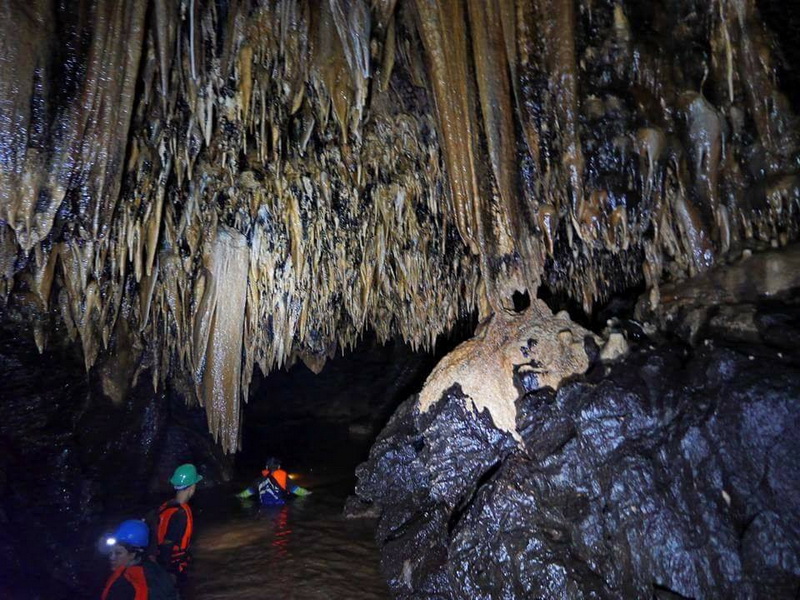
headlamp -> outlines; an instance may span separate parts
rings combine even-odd
[[[107,539],[106,537],[106,545],[110,547],[110,546],[114,546],[117,542],[116,538],[112,537],[108,537]]]

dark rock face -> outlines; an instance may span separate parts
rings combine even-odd
[[[40,356],[29,337],[20,338],[5,330],[0,330],[0,597],[56,600],[94,597],[107,572],[106,560],[95,551],[101,534],[117,523],[108,521],[141,516],[153,495],[170,491],[164,487],[171,471],[179,463],[194,460],[210,481],[220,477],[220,464],[211,459],[213,442],[205,429],[205,415],[201,409],[188,409],[182,400],[169,394],[153,392],[149,377],[143,375],[121,403],[114,403],[100,392],[101,384],[93,374],[86,375],[80,356],[70,349],[56,348]]]
[[[693,347],[672,343],[639,347],[623,362],[609,367],[598,364],[586,377],[564,386],[556,393],[548,389],[526,395],[518,401],[518,428],[523,440],[519,446],[495,429],[487,415],[470,416],[457,389],[442,398],[433,415],[418,415],[410,399],[387,426],[359,473],[358,498],[379,513],[377,537],[382,549],[382,565],[397,598],[676,598],[796,598],[800,587],[800,367],[798,352],[763,344],[736,347],[717,338]],[[754,320],[761,327],[797,324],[790,309],[760,306]]]
[[[399,408],[373,447],[369,462],[358,468],[357,500],[352,498],[346,510],[351,513],[377,503],[383,510],[379,518],[377,535],[383,551],[382,564],[392,589],[405,596],[404,590],[413,589],[423,597],[438,597],[450,588],[446,568],[449,532],[462,512],[469,509],[479,484],[514,447],[514,441],[509,434],[497,430],[486,412],[474,419],[466,407],[467,400],[457,386],[453,386],[440,404],[422,415],[415,408],[416,397],[412,397]]]

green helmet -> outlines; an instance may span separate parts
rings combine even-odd
[[[176,468],[176,469],[169,482],[178,490],[187,488],[201,481],[203,477],[197,473],[196,467],[192,464],[184,464]]]

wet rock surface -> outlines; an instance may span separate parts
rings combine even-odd
[[[555,391],[542,388],[517,400],[520,445],[495,428],[486,412],[475,418],[457,386],[450,389],[427,415],[418,414],[413,397],[403,405],[386,427],[358,474],[357,496],[347,505],[351,514],[363,509],[378,514],[377,538],[382,554],[382,566],[395,598],[796,598],[800,585],[800,453],[800,354],[785,342],[800,335],[797,295],[791,300],[758,300],[742,309],[759,333],[746,344],[717,327],[694,347],[679,341],[644,342],[632,346],[629,356],[614,363],[598,363],[586,374]]]
[[[48,342],[41,321],[53,320],[83,345],[87,368],[111,351],[108,342],[122,322],[129,325],[131,344],[153,355],[156,380],[166,387],[175,377],[189,378],[223,447],[237,451],[241,411],[256,364],[265,374],[301,358],[316,369],[332,347],[353,348],[369,329],[383,342],[397,335],[424,349],[475,309],[483,317],[513,308],[515,294],[534,295],[541,284],[579,304],[588,313],[626,289],[657,286],[703,272],[735,252],[762,244],[781,248],[800,236],[800,139],[795,110],[797,9],[777,0],[580,0],[556,3],[544,0],[423,0],[409,1],[207,0],[112,3],[95,0],[6,3],[0,25],[5,57],[0,64],[0,303],[26,322],[43,348]]]
[[[661,287],[659,304],[653,308],[645,297],[639,300],[635,312],[638,318],[648,321],[660,330],[676,336],[690,343],[709,335],[744,342],[776,344],[777,338],[784,336],[778,329],[767,326],[766,321],[786,320],[796,311],[795,297],[800,286],[800,245],[793,244],[784,249],[754,253],[747,251],[727,265],[718,267],[687,281],[670,283]],[[773,307],[767,310],[763,305],[769,300],[773,300]],[[765,321],[758,325],[755,320]]]

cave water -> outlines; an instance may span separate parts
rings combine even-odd
[[[193,461],[203,474],[192,598],[800,598],[800,125],[800,3],[766,0],[0,0],[0,598],[98,598],[107,569],[95,546],[105,528],[162,500],[175,465]],[[315,493],[272,513],[240,505],[233,495],[272,453]]]

